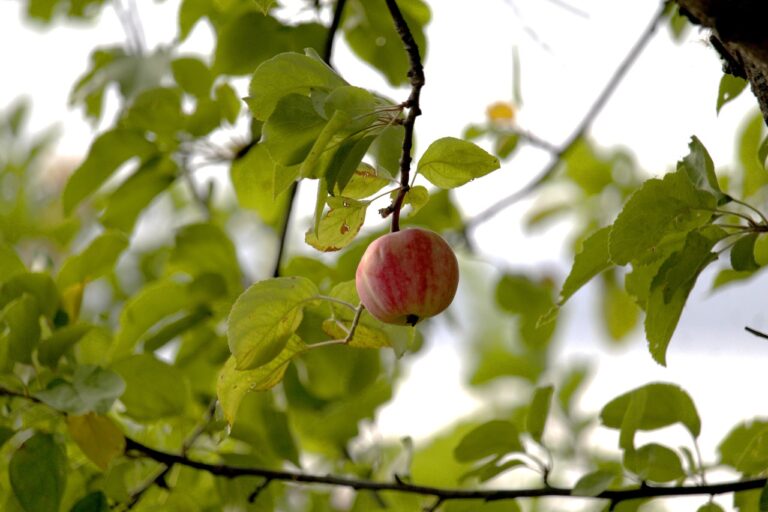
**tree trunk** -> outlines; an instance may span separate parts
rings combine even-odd
[[[760,106],[764,119],[768,125],[768,0],[676,0],[680,7],[681,13],[685,15],[694,23],[712,29],[710,41],[724,60],[724,71],[748,80]]]

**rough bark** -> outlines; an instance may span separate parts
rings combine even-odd
[[[674,0],[679,4],[681,11],[694,23],[712,30],[710,41],[723,59],[725,72],[747,79],[760,106],[764,119],[768,125],[768,0]]]

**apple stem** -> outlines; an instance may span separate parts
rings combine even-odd
[[[355,309],[355,314],[348,332],[344,339],[333,339],[309,345],[309,349],[315,349],[328,346],[339,345],[345,345],[350,343],[353,337],[360,320],[362,312],[365,309],[362,303]],[[338,325],[343,325],[340,321]]]

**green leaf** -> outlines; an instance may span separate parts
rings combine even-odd
[[[345,8],[344,34],[351,49],[363,60],[382,72],[390,84],[394,86],[407,84],[408,58],[388,11],[383,3],[360,0],[350,0]],[[427,46],[424,29],[430,18],[430,10],[426,3],[421,0],[398,1],[398,5],[419,49],[421,57],[425,57]]]
[[[182,96],[180,91],[175,88],[158,87],[141,92],[134,100],[123,117],[122,125],[128,127],[154,133],[162,140],[172,140],[173,135],[185,126],[185,118],[182,109]]]
[[[603,470],[598,470],[582,476],[573,487],[572,495],[579,496],[592,497],[597,496],[609,488],[609,487],[616,479],[616,475],[611,472]]]
[[[266,225],[276,227],[282,221],[287,203],[287,195],[283,189],[279,190],[273,183],[280,170],[287,169],[273,162],[265,145],[259,144],[253,147],[242,157],[233,161],[231,166],[230,175],[239,205],[244,208],[256,211]],[[289,180],[289,185],[294,182],[295,176]]]
[[[375,137],[374,135],[368,135],[364,136],[356,136],[350,137],[341,142],[328,160],[328,162],[320,172],[314,171],[308,174],[304,173],[305,169],[303,164],[301,169],[302,175],[309,176],[324,175],[326,179],[326,183],[329,193],[333,191],[337,184],[341,187],[344,188],[360,165],[368,149],[371,145]],[[370,129],[363,133],[371,133]]]
[[[695,438],[700,434],[701,424],[696,408],[691,398],[686,392],[676,385],[663,383],[651,383],[635,389],[616,398],[604,406],[600,414],[601,423],[606,427],[617,429],[621,428],[631,400],[637,397],[643,397],[645,405],[638,418],[637,430],[654,430],[677,423],[683,424]]]
[[[318,250],[325,252],[340,250],[352,242],[364,223],[367,208],[369,203],[343,197],[329,197],[327,201],[330,207],[328,211],[321,219],[316,233],[311,227],[307,232],[305,236],[306,243]]]
[[[741,175],[741,199],[747,199],[768,184],[768,174],[765,169],[763,161],[758,160],[758,153],[760,149],[761,140],[763,136],[765,123],[760,112],[756,112],[752,117],[746,120],[737,137],[738,142],[737,151]]]
[[[51,367],[55,367],[58,363],[59,359],[71,348],[81,340],[94,326],[86,324],[78,323],[59,328],[49,336],[41,341],[38,348],[38,359],[41,364]]]
[[[557,304],[561,306],[577,291],[594,277],[612,265],[608,248],[611,225],[597,231],[584,240],[581,250],[576,254],[571,271],[563,285]]]
[[[188,285],[170,280],[158,280],[149,284],[135,294],[126,302],[120,315],[119,326],[116,333],[112,356],[113,360],[130,354],[143,335],[153,326],[165,318],[185,309],[195,302],[190,295]]]
[[[242,277],[235,247],[228,234],[216,225],[208,223],[186,224],[176,234],[174,247],[169,256],[168,265],[168,272],[178,271],[186,273],[194,278],[198,278],[207,274],[220,275],[224,280],[230,293],[238,293],[242,288],[241,282]]]
[[[125,406],[127,414],[139,420],[153,421],[162,418],[183,414],[191,398],[190,385],[185,375],[177,368],[159,360],[148,354],[140,354],[130,356],[113,364],[111,368],[125,380],[125,390],[120,399]]]
[[[690,232],[681,251],[672,254],[662,265],[652,282],[646,308],[645,329],[651,355],[660,365],[666,365],[666,351],[688,297],[699,275],[705,267],[717,259],[717,255],[710,250],[725,233],[718,229],[705,236],[696,231]]]
[[[66,454],[63,448],[51,434],[36,433],[16,450],[11,459],[8,468],[9,480],[15,496],[25,512],[47,512],[58,511],[66,486],[68,468]]]
[[[493,420],[478,426],[466,434],[454,449],[453,453],[456,460],[460,462],[472,462],[490,456],[500,456],[508,453],[525,451],[519,439],[519,433],[512,422],[500,420]]]
[[[760,146],[758,150],[758,159],[761,164],[768,170],[768,136],[766,136]]]
[[[246,100],[254,116],[259,120],[266,121],[272,113],[280,99],[291,94],[307,95],[313,90],[329,91],[347,83],[320,59],[296,53],[282,53],[271,58],[262,63],[254,72],[249,89],[249,96]]]
[[[234,124],[236,121],[243,105],[242,101],[235,90],[227,83],[221,83],[215,87],[215,97],[222,115],[230,124]]]
[[[635,450],[626,450],[624,456],[624,464],[626,468],[634,473],[643,481],[666,482],[677,480],[685,476],[685,474],[679,456],[672,450],[664,446],[654,443],[649,443]]]
[[[601,298],[601,308],[602,316],[606,330],[612,341],[621,341],[630,333],[634,330],[638,322],[640,311],[633,297],[616,283],[616,277],[611,274],[606,274],[603,280],[603,292]]]
[[[560,406],[567,416],[571,416],[574,398],[581,390],[585,382],[589,375],[589,367],[583,363],[574,365],[570,368],[565,373],[559,386],[557,386],[557,400]]]
[[[266,280],[256,283],[247,289],[237,300],[233,306],[228,321],[227,331],[229,347],[237,362],[236,369],[241,370],[255,369],[270,362],[282,352],[301,321],[303,306],[320,292],[309,279],[298,277],[285,277]]]
[[[381,172],[371,165],[361,162],[356,168],[343,188],[340,188],[338,181],[335,183],[333,195],[345,197],[358,200],[367,198],[374,194],[387,185],[391,183],[390,178],[386,173]]]
[[[500,164],[499,160],[478,146],[470,142],[450,137],[446,137],[434,141],[426,150],[419,161],[417,171],[436,186],[446,189],[454,188],[465,184],[474,179],[485,175],[499,168]]]
[[[74,504],[70,512],[109,512],[110,510],[107,498],[102,491],[95,491],[83,497]]]
[[[715,172],[713,162],[705,147],[696,136],[692,136],[689,145],[689,154],[678,163],[678,170],[683,170],[697,189],[706,191],[718,198],[718,204],[722,204],[726,198],[720,189]]]
[[[523,274],[506,274],[501,279],[496,288],[496,302],[504,310],[514,315],[519,315],[518,329],[524,343],[530,347],[539,347],[544,346],[551,340],[554,333],[555,322],[540,323],[539,319],[554,307],[551,288],[546,281],[537,282]]]
[[[212,86],[214,77],[204,62],[198,58],[192,57],[181,57],[172,61],[171,68],[174,79],[179,86],[186,92],[194,96],[201,98],[208,97]]]
[[[219,28],[214,58],[213,70],[215,74],[243,75],[251,73],[264,61],[281,52],[300,51],[306,48],[322,48],[327,29],[318,23],[299,24],[294,26],[284,25],[271,16],[255,11],[233,15]]]
[[[152,352],[158,350],[177,337],[194,328],[211,318],[213,314],[211,310],[205,307],[199,307],[160,328],[157,332],[145,339],[143,348],[145,352]]]
[[[651,256],[665,237],[673,235],[681,235],[710,222],[716,199],[709,193],[696,189],[686,173],[679,171],[665,175],[664,180],[652,179],[647,181],[631,196],[614,223],[609,238],[609,248],[612,261],[622,265]]]
[[[67,416],[67,425],[70,436],[77,444],[86,456],[103,471],[107,470],[112,460],[124,453],[126,443],[125,438],[121,430],[110,418],[92,413],[78,416],[72,415]]]
[[[85,160],[73,173],[66,184],[62,198],[64,213],[68,216],[80,202],[94,192],[124,163],[131,158],[135,157],[144,160],[157,150],[154,144],[146,140],[140,131],[118,128],[106,132],[97,137],[92,144]]]
[[[153,158],[145,163],[106,198],[106,206],[100,217],[101,224],[127,233],[132,231],[138,218],[158,195],[167,189],[175,180],[179,172],[177,164],[167,157]]]
[[[710,501],[697,509],[697,512],[726,512],[719,505],[715,503]]]
[[[37,301],[34,296],[24,293],[22,296],[12,301],[2,311],[0,318],[8,330],[7,337],[3,342],[8,344],[8,356],[12,361],[30,364],[32,362],[31,355],[39,342],[41,334],[40,317],[41,313]]]
[[[544,430],[549,413],[554,389],[552,385],[536,388],[529,407],[526,418],[526,430],[536,442],[541,443]]]
[[[60,289],[64,290],[73,284],[89,282],[106,274],[113,269],[119,257],[128,246],[129,242],[124,234],[113,231],[106,231],[94,239],[81,253],[69,257],[64,263],[57,277],[57,283]]]
[[[730,260],[733,270],[738,271],[752,271],[761,268],[755,258],[755,244],[759,234],[757,233],[749,233],[738,239],[731,249],[730,256]]]
[[[724,72],[719,84],[716,111],[718,114],[724,105],[737,98],[746,87],[748,83],[744,78],[738,77]]]
[[[297,336],[293,335],[289,339],[282,351],[266,364],[251,370],[238,370],[235,357],[230,357],[222,369],[217,381],[217,393],[225,418],[230,425],[235,422],[236,414],[241,402],[247,393],[257,391],[265,391],[277,385],[282,379],[287,367],[294,358],[307,350],[307,345]]]
[[[89,365],[81,365],[76,368],[72,382],[68,382],[62,379],[56,379],[50,383],[45,390],[37,392],[34,396],[53,408],[63,412],[80,415],[93,411],[100,414],[106,414],[111,408],[114,401],[122,395],[125,390],[126,384],[120,376],[112,371]]]
[[[461,475],[458,482],[462,483],[471,478],[475,478],[482,483],[486,482],[507,471],[521,466],[525,467],[526,463],[520,459],[508,459],[499,465],[499,461],[507,457],[495,457],[486,463],[472,469]]]
[[[184,41],[187,37],[196,23],[203,17],[209,14],[214,0],[182,0],[179,10],[178,18],[179,32],[179,37],[180,41]]]
[[[746,475],[762,473],[768,466],[768,421],[756,419],[750,422],[741,423],[732,429],[718,447],[721,463],[732,467]]]
[[[0,285],[14,276],[26,272],[26,268],[14,249],[10,246],[0,242],[0,266],[3,270],[0,274]]]
[[[768,485],[765,485],[761,491],[759,501],[759,508],[760,512],[764,512],[768,511]]]
[[[35,299],[41,314],[53,321],[54,316],[59,308],[61,300],[56,285],[50,275],[45,273],[29,272],[16,274],[5,282],[0,290],[0,306],[4,307],[13,300],[20,297],[24,294],[31,295]]]
[[[328,121],[317,113],[311,99],[305,96],[297,94],[291,94],[281,98],[263,127],[264,143],[272,159],[281,165],[288,166],[302,163],[308,156],[325,128]]]

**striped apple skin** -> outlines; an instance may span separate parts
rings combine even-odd
[[[439,234],[420,228],[409,228],[404,230],[384,235],[370,244],[359,263],[356,273],[356,288],[362,304],[376,318],[386,323],[400,325],[414,325],[422,319],[434,316],[445,310],[451,303],[455,295],[459,279],[458,262],[452,249]]]

